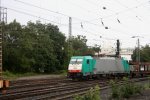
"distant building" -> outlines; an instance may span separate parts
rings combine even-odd
[[[131,60],[132,60],[131,55],[133,54],[134,48],[122,48],[120,52],[121,57],[123,57],[127,59],[128,61]]]
[[[120,51],[120,56],[128,60],[128,61],[131,60],[132,60],[131,55],[133,54],[134,48],[122,48]],[[110,55],[115,55],[116,53],[116,48],[114,48],[110,46],[110,47],[105,48],[101,48],[101,52],[98,54],[107,56]]]

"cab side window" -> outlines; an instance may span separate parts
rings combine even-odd
[[[90,62],[88,58],[87,60],[87,64],[91,63]]]

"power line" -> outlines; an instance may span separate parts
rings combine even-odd
[[[9,8],[6,9],[10,10],[15,11],[15,12],[27,15],[33,17],[44,20],[54,23],[64,26],[68,27],[68,24],[61,24],[54,21],[52,21],[48,19],[40,17],[37,16],[26,12],[20,11],[15,9]],[[89,31],[81,29],[74,27],[73,28],[73,29],[85,32],[89,33],[95,36],[96,34],[98,37],[98,34],[93,33]]]
[[[75,6],[77,6],[77,7],[82,9],[88,12],[89,14],[89,12],[94,14],[97,13],[92,11],[94,10],[90,10],[83,7],[79,5],[74,3],[67,0],[67,2]]]
[[[51,10],[41,7],[34,5],[30,3],[25,2],[18,0],[13,0],[15,1],[23,4],[37,8],[51,12],[57,14],[68,17],[71,17],[75,19],[80,20],[83,22],[85,22],[96,26],[100,27],[100,25],[93,23],[89,21],[85,20],[75,17],[70,16],[62,13]]]
[[[113,0],[124,7],[123,7],[128,9],[129,7],[117,0]],[[141,21],[141,19],[138,17],[139,15],[137,14],[137,12],[135,12],[135,11],[131,10],[133,12],[136,14],[136,18]],[[138,15],[138,16],[137,16]]]
[[[28,3],[18,0],[14,0],[21,3],[22,3],[26,5],[35,7],[41,9],[45,10],[58,14],[69,17],[70,16],[62,13],[57,12],[44,8],[38,6]],[[101,19],[107,18],[113,16],[117,14],[121,14],[120,13],[128,11],[128,10],[136,8],[142,4],[143,4],[142,2],[140,5],[130,8],[127,9],[116,13],[111,15],[106,16],[102,18]],[[91,21],[96,20],[97,20],[101,18],[95,19],[94,19],[90,21],[88,21],[74,17],[71,18],[74,18],[78,20],[84,20],[81,22],[86,22],[90,24],[92,24],[99,27],[103,27],[103,25],[96,24],[94,23],[90,23],[92,22]],[[146,3],[144,3],[144,4],[145,4]]]
[[[123,4],[119,1],[117,0],[112,0],[114,1],[126,8],[130,8],[129,7]]]
[[[41,18],[38,16],[28,13],[30,15],[28,16],[33,15],[33,17],[37,16],[35,17],[38,18],[45,20],[46,19],[46,20],[54,23],[58,23],[56,22],[55,22],[45,18]],[[61,26],[69,26],[67,25],[61,24],[63,25]],[[91,32],[85,30],[85,31],[86,32],[91,33]],[[99,25],[97,24],[95,25],[99,27]],[[84,30],[80,30],[80,31],[84,31]],[[95,35],[96,34],[91,34],[94,35],[95,37]],[[26,15],[28,14],[26,13],[25,11]],[[100,35],[96,35],[97,36],[98,36]],[[90,22],[89,20],[88,22]],[[60,24],[59,22],[58,24]],[[18,1],[19,0],[17,0],[17,1]],[[55,11],[54,10],[54,12],[55,12]],[[68,16],[67,15],[67,17],[68,17]],[[74,18],[74,17],[73,16],[73,18]],[[75,19],[76,19],[76,18],[75,17]],[[77,17],[77,19],[78,19],[78,18]],[[93,22],[93,24],[94,24],[94,23]]]
[[[136,12],[132,10],[129,10],[135,13],[136,15],[134,18],[135,20],[135,17],[139,20],[143,22],[143,21],[139,16],[137,13],[138,12]],[[117,0],[113,0],[116,2],[121,5],[125,8],[130,9],[129,7],[123,4],[119,1]],[[137,8],[138,8],[138,6],[134,7]],[[122,24],[121,24],[122,26],[124,25]],[[144,4],[145,4],[145,3],[144,2]],[[118,19],[117,18],[117,20],[118,20]],[[120,21],[120,20],[119,19],[119,21]]]
[[[44,10],[54,13],[68,17],[71,17],[65,14],[54,11],[52,11],[52,10],[41,7],[34,5],[30,3],[24,2],[19,0],[15,0],[13,1],[19,2],[26,5],[38,8]]]
[[[102,26],[104,26],[104,22],[102,20],[103,19],[111,17],[115,15],[119,15],[118,14],[126,12],[131,10],[135,8],[137,8],[145,4],[145,2],[142,3],[134,7],[128,8],[130,7],[125,7],[128,9],[120,11],[114,14],[110,15],[100,18],[91,20],[92,21],[101,19],[101,22]],[[137,15],[136,18],[141,21],[139,17]],[[119,19],[117,18],[118,23],[121,23]],[[108,29],[110,29],[109,27]],[[112,30],[114,30],[113,28]],[[147,2],[146,1],[146,3],[147,3]],[[115,28],[115,30],[116,30],[116,29]]]
[[[111,17],[115,15],[120,15],[118,14],[124,13],[128,11],[130,11],[141,6],[146,5],[144,4],[148,2],[149,1],[145,2],[144,2],[136,6],[128,8],[124,10],[117,12],[114,14],[113,14],[99,18],[93,19],[91,21],[102,19],[105,19]]]
[[[48,19],[37,16],[26,12],[20,11],[12,8],[8,8],[7,6],[7,9],[20,13],[30,16],[44,20],[57,24],[65,26],[68,26],[65,24],[63,24],[52,21]]]

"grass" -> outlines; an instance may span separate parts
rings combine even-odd
[[[55,74],[65,76],[67,75],[67,71],[65,70],[59,70],[61,71],[57,71],[51,74]]]
[[[40,74],[31,72],[25,73],[15,73],[7,71],[3,72],[3,78],[6,79],[10,80],[14,80],[21,77],[32,76],[38,75]]]
[[[144,86],[145,89],[150,89],[150,76],[148,79],[148,84],[147,82]]]
[[[32,72],[22,73],[15,73],[7,71],[4,72],[3,70],[3,78],[9,80],[14,80],[21,77],[33,76],[44,75],[59,75],[66,76],[67,74],[67,72],[63,70],[64,71],[60,71],[52,73],[45,73],[47,74],[43,73],[36,73]]]
[[[81,96],[82,95],[76,95],[74,98],[74,100],[101,100],[100,95],[100,88],[97,84],[94,88],[92,88],[88,91],[87,92],[87,93]]]

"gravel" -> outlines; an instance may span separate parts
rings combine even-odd
[[[46,79],[51,78],[49,79],[56,78],[62,78],[60,77],[64,78],[66,76],[58,75],[37,75],[35,76],[22,77],[16,79],[18,80],[26,80],[39,79]]]

